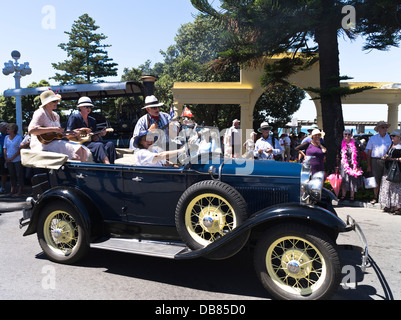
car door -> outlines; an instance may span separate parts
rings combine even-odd
[[[148,224],[153,224],[169,226],[175,225],[175,208],[180,197],[186,188],[186,180],[183,168],[169,167],[127,167],[122,172],[124,192],[123,195],[124,208],[129,222],[134,222]]]
[[[123,209],[123,202],[121,199],[121,195],[123,192],[123,186],[121,166],[92,163],[69,163],[69,170],[65,170],[66,179],[76,185],[81,190],[88,195],[91,200],[98,208],[102,214],[105,220],[118,221],[126,221],[126,215]]]

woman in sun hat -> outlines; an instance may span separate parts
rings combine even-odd
[[[314,129],[310,134],[311,138],[311,142],[306,142],[296,147],[296,150],[303,152],[304,151],[305,156],[311,156],[310,163],[312,176],[315,172],[324,171],[324,157],[327,150],[322,143],[322,140],[326,134],[318,129]]]
[[[30,144],[31,150],[42,151],[49,151],[66,154],[70,160],[79,160],[85,162],[88,157],[88,150],[83,146],[79,144],[63,140],[55,139],[48,144],[42,144],[38,138],[39,135],[48,133],[63,134],[64,130],[60,125],[60,116],[55,112],[53,110],[57,109],[57,105],[61,100],[61,96],[56,94],[51,90],[43,92],[40,96],[41,104],[38,109],[34,113],[32,119],[28,127],[28,132],[31,136],[31,142]]]
[[[91,151],[92,157],[94,162],[99,163],[113,164],[117,156],[114,144],[112,141],[105,142],[102,137],[107,134],[106,128],[96,134],[92,135],[97,131],[97,122],[95,118],[90,116],[89,115],[94,107],[92,101],[89,97],[83,96],[78,101],[78,105],[79,113],[73,113],[69,118],[67,124],[67,131],[75,131],[79,134],[87,134],[92,133],[90,141],[85,142],[84,145]]]

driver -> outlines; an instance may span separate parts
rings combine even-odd
[[[133,146],[138,149],[134,155],[136,158],[136,164],[139,166],[171,166],[174,164],[166,159],[177,155],[185,152],[185,147],[179,149],[168,151],[164,151],[159,147],[153,145],[157,138],[153,133],[146,130],[138,133],[133,139]]]

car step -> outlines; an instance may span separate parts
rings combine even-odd
[[[117,238],[111,238],[103,242],[91,243],[91,248],[102,249],[121,252],[137,254],[164,258],[175,259],[180,253],[184,253],[189,251],[188,247],[181,243],[154,241],[133,239]]]

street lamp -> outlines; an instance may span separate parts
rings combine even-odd
[[[15,85],[16,89],[20,89],[20,81],[21,77],[32,74],[32,71],[28,62],[22,63],[24,64],[19,64],[18,61],[21,56],[20,52],[15,50],[10,54],[15,61],[10,60],[4,63],[5,66],[2,71],[4,75],[9,75],[15,72],[14,76],[15,80]],[[18,133],[21,135],[23,134],[22,121],[21,97],[17,92],[16,99],[16,116],[17,124],[19,129]]]

